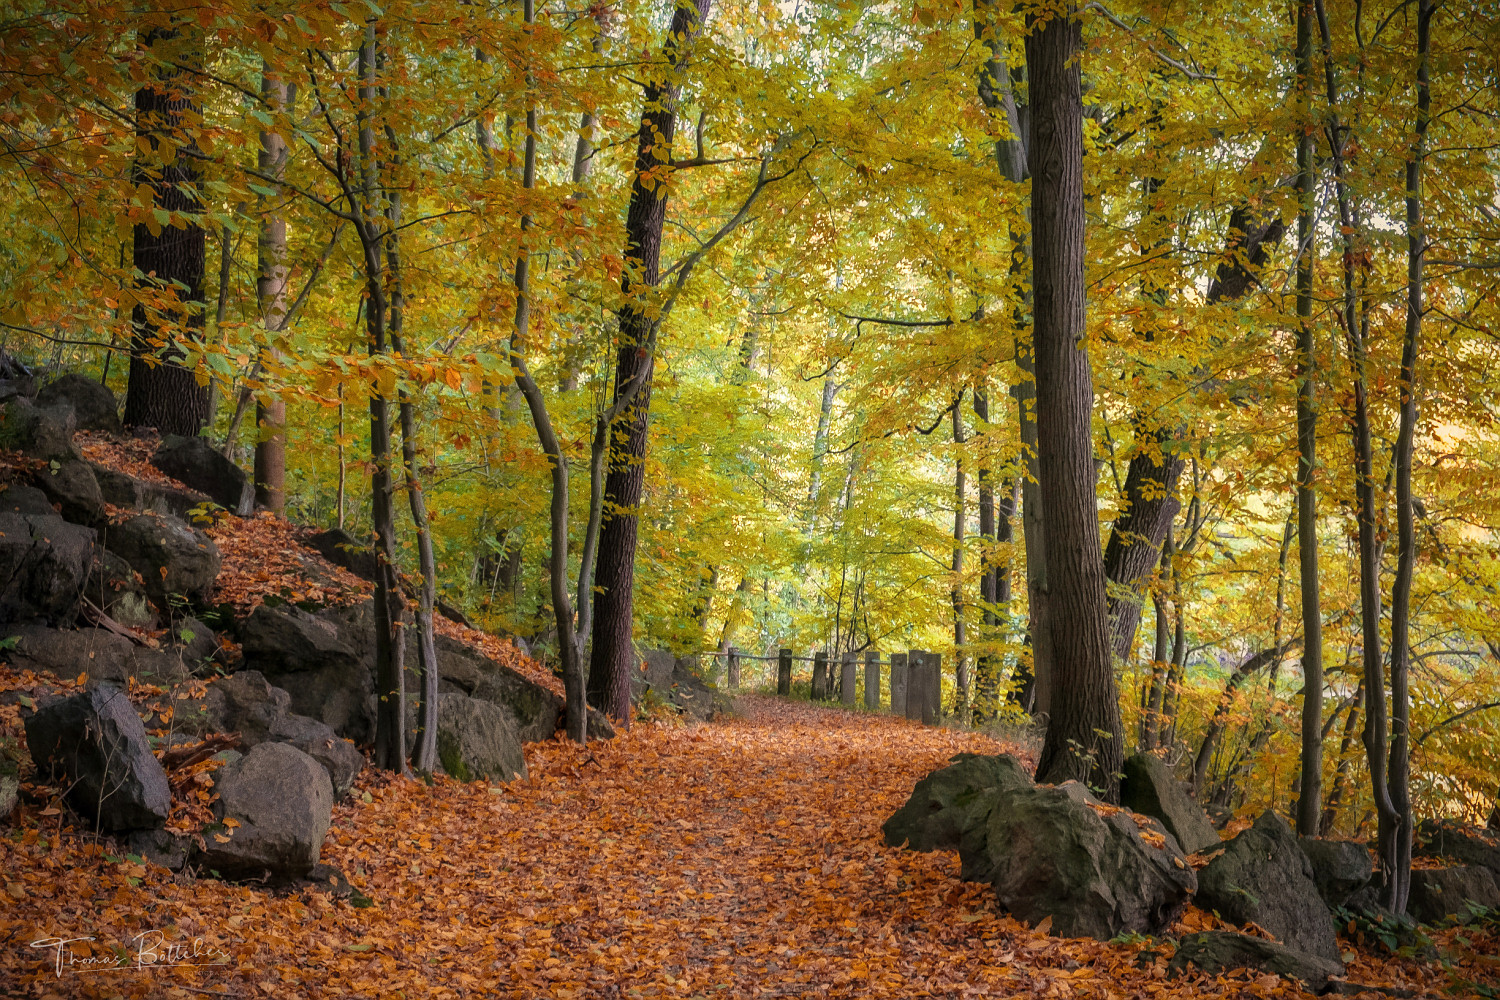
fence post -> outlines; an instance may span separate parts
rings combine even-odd
[[[925,710],[924,706],[928,689],[926,681],[926,652],[919,649],[911,649],[908,654],[908,681],[905,713],[906,719],[922,722]]]
[[[842,655],[840,688],[841,702],[845,708],[853,708],[856,703],[857,669],[857,657],[853,651],[847,651]]]
[[[867,650],[864,659],[865,671],[865,705],[867,709],[878,710],[881,704],[880,689],[880,657],[878,652],[873,650]]]
[[[815,701],[825,700],[827,696],[827,651],[817,649],[814,653],[814,663],[812,677],[810,698]]]
[[[905,716],[908,697],[909,682],[908,656],[904,653],[892,652],[890,656],[890,710],[893,715]]]
[[[924,695],[921,716],[922,722],[927,725],[935,725],[941,714],[942,675],[941,668],[941,655],[934,652],[924,652],[924,685],[926,689]]]
[[[727,683],[729,690],[734,691],[738,690],[740,686],[740,661],[738,648],[730,645],[727,652]]]
[[[793,650],[783,647],[778,650],[777,683],[777,694],[783,696],[790,696],[791,688],[792,662]]]

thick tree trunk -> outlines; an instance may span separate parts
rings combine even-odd
[[[133,233],[133,260],[144,301],[133,308],[131,357],[123,419],[127,426],[154,427],[163,434],[196,435],[209,419],[210,395],[208,385],[199,385],[193,371],[179,364],[183,356],[173,339],[200,339],[203,329],[203,285],[206,263],[206,233],[195,218],[180,225],[136,222]],[[138,152],[132,167],[132,182],[151,188],[154,209],[195,217],[203,210],[198,194],[195,127],[201,113],[192,72],[159,65],[135,94]],[[152,29],[143,33],[144,45],[165,62],[196,62],[196,54],[185,54],[176,29]],[[157,156],[164,144],[172,151],[168,156]]]
[[[1304,638],[1302,661],[1304,684],[1301,729],[1300,773],[1296,827],[1299,834],[1310,837],[1319,830],[1322,792],[1322,703],[1325,684],[1323,668],[1316,473],[1317,457],[1317,357],[1315,332],[1312,324],[1316,172],[1311,99],[1312,45],[1310,3],[1305,0],[1297,8],[1297,94],[1305,122],[1298,146],[1298,195],[1299,199],[1296,307],[1298,317],[1297,408],[1298,447],[1297,520],[1301,614]]]
[[[288,147],[282,136],[271,128],[261,131],[257,165],[263,183],[271,193],[258,195],[259,213],[257,292],[260,314],[266,338],[261,350],[268,355],[274,350],[271,340],[280,330],[287,311],[287,234],[286,221],[279,202],[281,195],[279,184],[266,178],[283,178],[288,156]],[[279,514],[285,507],[285,400],[277,396],[257,401],[256,420],[258,429],[254,455],[254,479],[257,504]],[[262,72],[262,97],[267,104],[279,111],[285,110],[289,103],[289,87],[276,73],[268,62],[264,62]]]
[[[650,300],[659,281],[662,234],[667,206],[662,164],[669,159],[676,122],[676,101],[680,89],[679,68],[707,16],[712,0],[694,0],[677,4],[663,48],[668,70],[647,84],[633,184],[626,222],[626,271],[621,283],[626,305],[619,310],[620,345],[615,370],[615,399],[633,391],[634,399],[622,414],[623,434],[613,449],[604,491],[604,514],[593,584],[601,589],[595,603],[588,696],[592,704],[628,725],[635,653],[633,642],[633,591],[639,505],[642,491],[651,394],[653,313]]]
[[[1043,516],[1050,572],[1054,689],[1052,711],[1037,771],[1038,781],[1080,780],[1094,786],[1107,801],[1118,802],[1123,739],[1118,696],[1111,659],[1095,493],[1095,471],[1091,425],[1093,393],[1089,359],[1082,342],[1085,332],[1085,228],[1082,169],[1081,27],[1071,2],[1062,14],[1032,25],[1026,44],[1032,99],[1030,155],[1032,174],[1034,332],[1041,487],[1048,500]]]

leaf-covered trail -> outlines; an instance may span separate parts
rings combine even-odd
[[[0,982],[24,983],[22,996],[121,996],[348,997],[712,997],[719,996],[1172,998],[1298,996],[1301,992],[1273,977],[1164,979],[1164,959],[1132,945],[1050,938],[996,913],[985,888],[958,882],[956,857],[885,848],[878,827],[921,776],[959,750],[994,752],[1003,748],[983,737],[764,698],[745,698],[743,718],[705,726],[640,725],[619,739],[582,750],[560,742],[528,746],[531,779],[502,788],[441,780],[433,787],[366,774],[351,803],[338,807],[326,858],[376,901],[364,910],[313,892],[277,893],[209,881],[174,880],[166,871],[113,860],[67,836],[39,844],[36,832],[0,843],[5,880]],[[230,955],[227,967],[54,976],[25,944],[47,934],[123,941],[149,927],[207,940]],[[1439,993],[1452,984],[1429,966],[1361,957],[1349,977]],[[1463,975],[1495,977],[1495,936],[1475,935],[1467,949],[1448,938]],[[1191,910],[1182,932],[1209,920]]]

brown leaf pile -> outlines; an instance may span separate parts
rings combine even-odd
[[[348,804],[339,806],[323,856],[375,902],[363,909],[309,890],[286,892],[182,879],[120,859],[29,814],[0,848],[5,893],[0,898],[0,980],[17,996],[139,997],[414,998],[993,997],[1190,1000],[1304,996],[1297,985],[1256,972],[1164,978],[1171,945],[1056,939],[998,912],[986,887],[960,882],[953,854],[918,854],[883,846],[879,826],[917,779],[956,752],[1005,749],[983,737],[769,699],[746,698],[745,717],[708,726],[641,725],[616,740],[582,749],[558,741],[526,747],[531,778],[502,787],[440,779],[434,786],[367,772]],[[227,953],[222,966],[55,975],[47,955],[26,945],[45,936],[96,936],[102,949],[145,931],[159,930]],[[1500,983],[1493,929],[1438,933],[1451,968],[1359,952],[1348,978],[1433,995],[1476,995],[1475,982]],[[1219,926],[1213,917],[1190,910],[1173,935]]]

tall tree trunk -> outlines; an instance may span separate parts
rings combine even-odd
[[[1026,46],[1032,98],[1030,156],[1032,171],[1034,334],[1041,485],[1048,502],[1043,514],[1050,575],[1055,687],[1051,715],[1037,770],[1038,780],[1052,782],[1077,779],[1094,786],[1107,801],[1118,802],[1123,739],[1118,696],[1111,659],[1097,513],[1091,420],[1093,401],[1092,377],[1085,346],[1085,225],[1082,174],[1081,30],[1075,4],[1067,3],[1061,14],[1039,21],[1031,14]]]
[[[1394,456],[1398,538],[1398,559],[1391,600],[1391,739],[1388,767],[1391,803],[1397,817],[1391,852],[1393,865],[1382,902],[1395,913],[1405,913],[1410,890],[1413,822],[1409,782],[1410,760],[1409,628],[1412,582],[1416,552],[1411,474],[1415,431],[1418,418],[1416,369],[1422,324],[1425,253],[1424,205],[1422,187],[1425,162],[1425,140],[1430,118],[1429,58],[1431,21],[1435,7],[1434,0],[1418,0],[1417,26],[1416,125],[1405,172],[1408,255],[1407,309],[1400,378],[1401,396],[1399,432]]]
[[[960,449],[955,460],[955,509],[951,568],[954,578],[950,593],[954,619],[955,667],[955,713],[965,722],[969,720],[970,685],[965,612],[961,580],[964,564],[964,545],[966,530],[966,475],[963,456]],[[956,405],[952,413],[952,433],[957,451],[966,441],[961,407]]]
[[[268,356],[274,351],[273,339],[280,329],[287,312],[286,298],[288,271],[286,263],[287,237],[286,221],[280,205],[281,192],[279,184],[264,178],[281,179],[284,175],[288,154],[287,143],[275,129],[261,130],[257,168],[270,193],[258,195],[259,213],[257,292],[260,314],[266,338],[261,350]],[[257,402],[257,433],[254,456],[254,479],[257,505],[280,514],[285,508],[285,400],[277,395]],[[262,98],[277,114],[288,110],[290,89],[268,62],[264,61],[262,71]]]
[[[815,433],[808,494],[808,524],[814,523],[816,518],[817,502],[821,491],[822,469],[826,451],[833,403],[840,386],[830,374],[823,382],[818,422]]]
[[[594,583],[602,589],[595,603],[588,696],[593,705],[629,725],[631,676],[635,658],[633,639],[633,591],[639,505],[642,492],[654,357],[648,348],[653,338],[653,297],[659,280],[662,234],[668,201],[664,185],[676,123],[681,64],[707,16],[712,0],[677,3],[663,48],[667,69],[660,77],[648,80],[626,226],[626,270],[621,282],[625,303],[619,312],[620,345],[615,368],[615,399],[634,392],[634,399],[622,415],[624,425],[618,446],[610,448],[612,459],[604,491],[606,519],[601,529]]]
[[[203,286],[206,264],[206,233],[196,217],[204,210],[198,194],[196,123],[202,113],[192,72],[168,64],[193,65],[200,59],[195,47],[183,45],[184,32],[198,29],[151,28],[143,33],[143,42],[154,62],[147,81],[135,93],[137,152],[132,168],[132,181],[151,189],[154,209],[188,217],[180,227],[151,220],[133,225],[133,261],[144,300],[133,307],[131,357],[123,419],[127,426],[154,427],[163,434],[196,435],[209,419],[210,395],[208,385],[199,386],[193,371],[182,366],[183,353],[172,340],[201,338],[203,330]],[[169,153],[161,155],[164,143]]]
[[[1001,480],[1002,497],[998,506],[995,501],[994,476],[988,457],[983,457],[978,470],[979,533],[987,546],[1010,542],[1013,495],[1008,480]],[[1009,602],[1009,564],[998,561],[993,551],[985,548],[979,580],[979,596],[983,611],[984,632],[982,640],[986,647],[992,646],[1001,636],[1001,609]],[[1001,659],[990,647],[976,657],[974,707],[976,719],[982,720],[994,717],[998,709]],[[985,429],[990,423],[988,391],[982,387],[975,390],[973,406],[976,416]],[[979,430],[979,434],[988,434],[987,430]]]
[[[1341,804],[1347,792],[1351,762],[1351,751],[1354,741],[1357,723],[1363,703],[1363,683],[1362,678],[1350,705],[1341,740],[1335,772],[1334,784],[1324,806],[1316,835],[1327,838],[1333,831]]]
[[[1283,645],[1260,651],[1248,658],[1233,671],[1227,681],[1207,728],[1194,762],[1192,786],[1194,796],[1201,798],[1210,763],[1229,720],[1229,714],[1239,687],[1246,680],[1261,670],[1279,661],[1289,649],[1298,644],[1301,640],[1294,640]]]
[[[1324,681],[1318,540],[1317,487],[1317,361],[1315,332],[1312,323],[1316,177],[1311,83],[1312,65],[1311,0],[1303,0],[1297,7],[1297,97],[1304,121],[1298,145],[1298,194],[1299,200],[1296,293],[1298,356],[1297,428],[1298,436],[1297,519],[1301,614],[1304,639],[1302,662],[1304,685],[1301,725],[1300,772],[1296,827],[1300,835],[1313,836],[1319,830],[1322,792],[1323,741],[1321,736]]]

